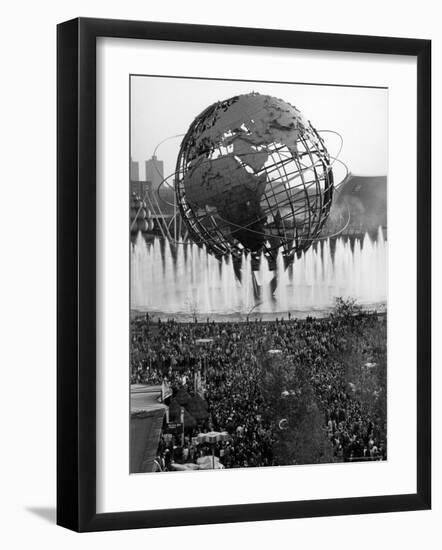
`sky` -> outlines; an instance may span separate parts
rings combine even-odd
[[[387,175],[388,163],[388,89],[330,86],[307,84],[287,84],[160,77],[152,76],[131,76],[131,158],[140,162],[140,178],[144,179],[144,161],[151,157],[159,144],[156,154],[164,163],[164,177],[171,175],[174,171],[181,140],[194,118],[215,101],[223,100],[238,94],[257,92],[278,97],[290,103],[300,110],[318,131],[333,130],[342,135],[343,145],[339,158],[354,175]],[[336,157],[341,141],[335,135],[324,132],[323,137],[330,155]],[[343,176],[346,172],[336,164],[335,169]]]

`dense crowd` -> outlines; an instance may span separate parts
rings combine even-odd
[[[386,322],[384,317],[361,312],[355,315],[302,320],[290,319],[277,319],[271,322],[256,320],[244,322],[205,322],[179,323],[172,319],[167,321],[151,320],[148,315],[132,320],[131,383],[160,383],[165,380],[175,395],[184,389],[192,396],[196,390],[195,377],[201,371],[203,380],[203,395],[207,405],[208,417],[185,431],[184,446],[179,435],[170,435],[163,429],[158,450],[158,459],[161,469],[169,469],[174,462],[192,463],[212,450],[209,446],[196,445],[195,437],[199,432],[216,431],[227,431],[231,439],[216,445],[215,452],[218,461],[225,467],[271,466],[282,463],[274,452],[274,441],[279,436],[278,419],[271,416],[271,404],[263,397],[262,386],[264,363],[263,358],[269,349],[277,349],[293,363],[294,368],[303,369],[313,389],[316,402],[323,416],[323,430],[333,447],[335,460],[379,460],[386,459],[385,432],[379,418],[373,416],[349,383],[345,363],[339,359],[348,346],[348,336],[354,333],[364,334],[365,329],[380,326]],[[373,361],[376,354],[369,341],[360,337],[361,355],[366,361]],[[201,338],[209,341],[201,343]]]

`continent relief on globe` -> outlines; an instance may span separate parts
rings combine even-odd
[[[186,198],[192,208],[203,209],[217,217],[217,224],[221,230],[228,228],[233,236],[239,240],[243,245],[253,250],[258,250],[264,243],[264,232],[266,217],[260,205],[261,198],[265,189],[267,177],[265,173],[258,175],[250,173],[232,156],[225,156],[212,160],[200,159],[190,168],[185,177],[184,183],[186,191]]]
[[[309,130],[309,124],[298,109],[281,99],[256,93],[251,93],[231,98],[226,101],[216,104],[206,116],[192,136],[193,140],[192,146],[193,152],[192,156],[197,157],[205,153],[210,153],[210,149],[214,150],[221,145],[227,146],[238,138],[243,140],[250,145],[259,146],[267,146],[271,144],[283,144],[291,150],[296,150],[299,136]]]

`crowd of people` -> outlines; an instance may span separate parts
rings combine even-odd
[[[214,450],[209,445],[197,445],[195,437],[198,433],[211,431],[228,432],[229,438],[215,446],[214,452],[218,463],[227,468],[280,465],[282,461],[274,451],[274,443],[281,434],[277,419],[271,415],[272,405],[262,392],[263,370],[269,366],[263,359],[270,349],[276,349],[293,363],[294,368],[303,369],[311,385],[316,403],[323,416],[323,430],[333,449],[334,459],[338,461],[365,460],[381,460],[386,458],[385,419],[379,419],[369,407],[365,407],[360,395],[348,378],[348,368],[340,358],[349,345],[349,337],[355,333],[363,335],[365,330],[386,323],[385,317],[372,313],[360,312],[354,315],[332,316],[321,319],[278,319],[268,322],[257,319],[244,322],[217,322],[213,321],[182,323],[172,319],[166,321],[154,320],[147,314],[133,320],[131,326],[131,383],[159,384],[166,381],[175,395],[184,389],[191,395],[200,391],[207,404],[207,417],[184,432],[184,441],[179,434],[169,434],[165,424],[158,448],[158,461],[160,469],[167,470],[175,463],[194,463],[200,458]],[[351,340],[359,342],[361,355],[366,362],[377,360],[376,351],[364,337]],[[202,388],[195,383],[195,376],[202,376]]]

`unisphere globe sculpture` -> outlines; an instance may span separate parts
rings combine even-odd
[[[214,103],[195,118],[183,139],[178,157],[175,178],[175,192],[181,215],[185,222],[190,235],[197,244],[206,246],[209,253],[219,258],[230,253],[236,259],[246,252],[257,258],[264,252],[271,270],[275,268],[278,251],[282,253],[286,267],[298,255],[309,248],[318,237],[330,211],[333,195],[333,176],[330,158],[323,140],[315,129],[295,107],[281,99],[257,93],[250,93]]]

